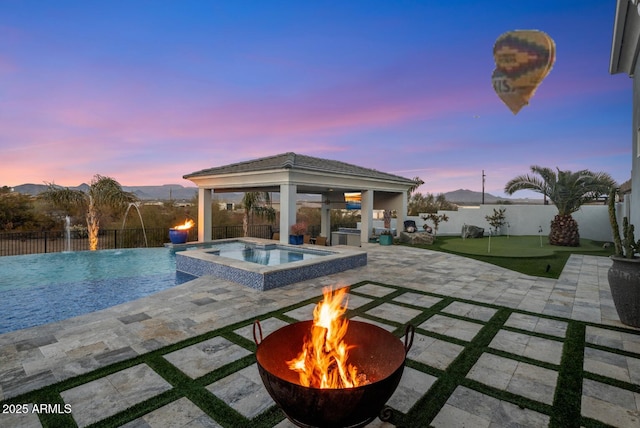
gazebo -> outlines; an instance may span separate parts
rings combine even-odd
[[[213,193],[244,192],[280,192],[280,243],[288,243],[288,233],[291,227],[296,221],[296,206],[297,194],[320,194],[322,203],[321,216],[321,236],[330,237],[330,209],[346,208],[344,193],[361,193],[361,242],[368,242],[372,232],[374,209],[385,210],[395,210],[397,214],[397,224],[402,226],[407,210],[407,192],[415,184],[413,180],[403,177],[338,161],[319,158],[289,152],[286,153],[228,165],[209,168],[182,176],[197,185],[199,198],[198,215],[198,240],[203,243],[212,239],[212,221],[211,206]]]

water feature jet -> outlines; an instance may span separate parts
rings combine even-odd
[[[71,252],[71,234],[70,217],[67,215],[65,218],[65,252]]]
[[[133,203],[129,203],[124,215],[121,231],[122,236],[124,237],[124,229],[126,221],[130,208],[133,206],[136,210],[138,214],[141,224],[145,243],[145,247],[148,247],[148,243],[145,229],[143,220],[141,214],[141,213],[137,205],[138,204],[131,202]]]

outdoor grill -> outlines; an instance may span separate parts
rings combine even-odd
[[[407,325],[404,342],[382,328],[364,322],[350,321],[345,340],[351,347],[348,361],[365,374],[370,383],[352,388],[325,389],[306,387],[300,384],[298,374],[290,369],[286,362],[296,357],[300,350],[305,339],[313,325],[313,321],[304,321],[291,324],[281,328],[270,334],[263,341],[260,323],[256,321],[253,327],[254,340],[257,346],[256,356],[259,373],[268,392],[290,421],[299,427],[363,427],[378,416],[383,420],[390,418],[390,412],[385,412],[383,408],[397,387],[402,376],[406,355],[412,345],[415,327]]]

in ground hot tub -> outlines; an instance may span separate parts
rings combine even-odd
[[[311,246],[293,246],[277,244],[270,240],[248,239],[229,239],[199,245],[208,247],[176,252],[176,270],[195,276],[211,275],[229,280],[263,291],[298,282],[367,265],[367,255],[365,251],[353,249],[322,249]]]

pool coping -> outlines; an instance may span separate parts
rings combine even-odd
[[[222,240],[184,244],[172,248],[188,250],[176,252],[176,270],[197,277],[209,275],[239,283],[259,291],[264,291],[290,284],[367,265],[367,252],[363,250],[345,246],[336,246],[320,248],[314,245],[289,245],[276,243],[272,240],[256,238],[231,238]],[[212,253],[216,242],[232,242],[241,241],[251,243],[261,247],[273,246],[300,249],[311,252],[319,252],[328,253],[321,257],[305,260],[301,260],[279,265],[269,266],[218,256]],[[207,248],[188,249],[194,246]]]

